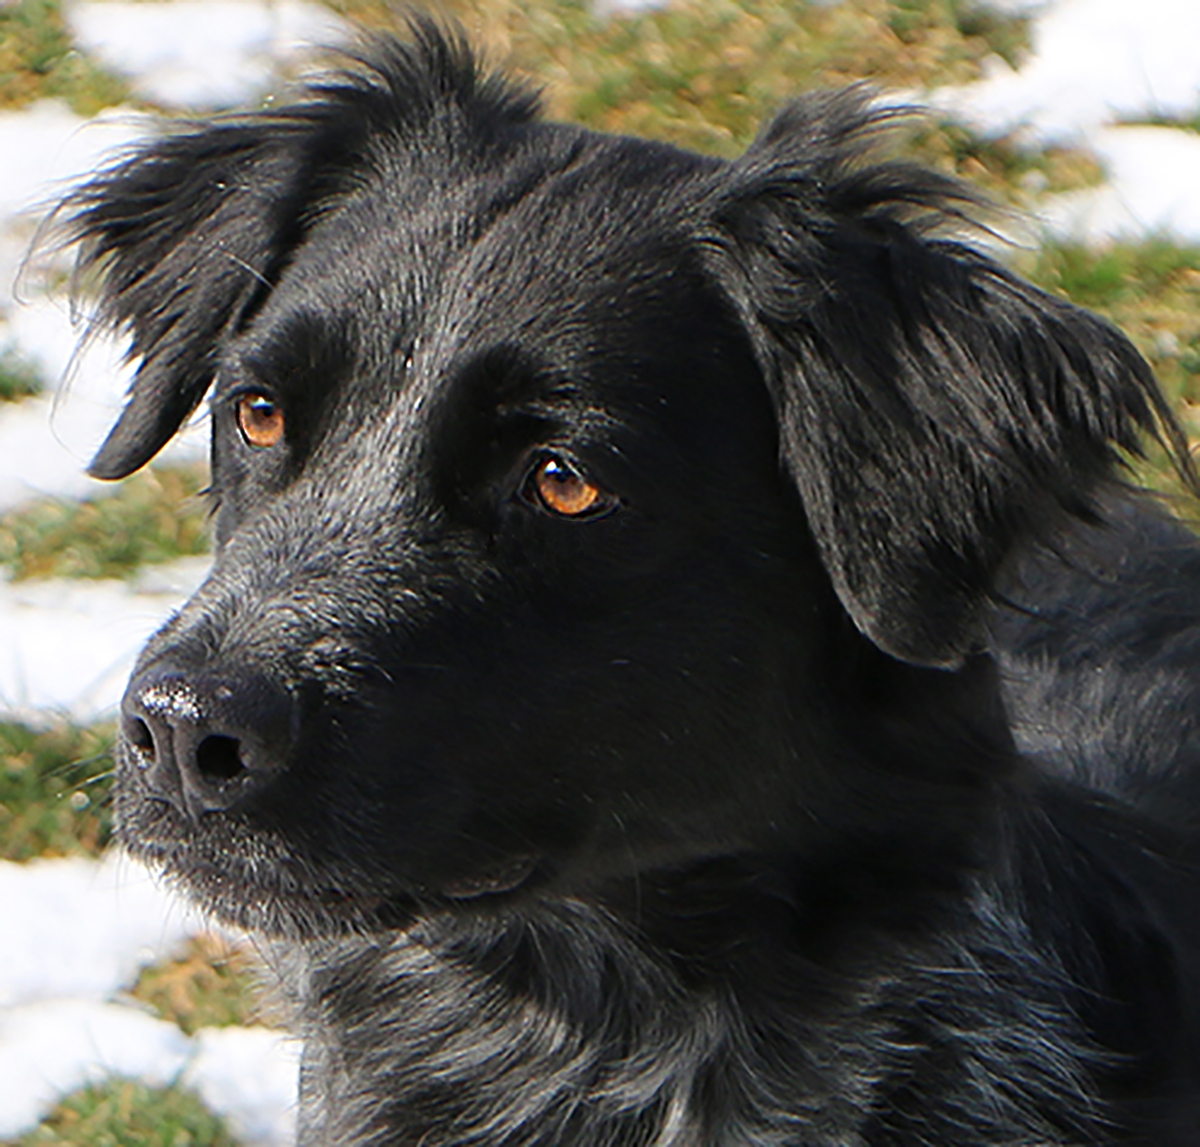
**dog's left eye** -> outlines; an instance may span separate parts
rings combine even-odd
[[[283,411],[273,399],[259,391],[242,395],[237,402],[237,420],[239,429],[247,444],[256,448],[267,448],[275,446],[283,437],[285,423]]]
[[[556,455],[548,455],[541,458],[530,473],[525,486],[526,497],[554,515],[574,519],[592,518],[616,509],[618,502],[617,498],[586,478],[566,460]]]

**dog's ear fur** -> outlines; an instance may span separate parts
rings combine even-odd
[[[304,202],[316,124],[265,116],[187,128],[151,142],[78,189],[63,206],[69,238],[80,243],[76,270],[85,291],[97,290],[94,322],[101,327],[128,332],[138,368],[128,403],[89,467],[94,477],[117,479],[137,470],[160,450],[202,399],[213,377],[221,338],[271,286],[286,256]]]
[[[1122,451],[1137,454],[1145,433],[1161,437],[1190,477],[1185,442],[1143,358],[1113,326],[1020,280],[960,238],[978,197],[955,181],[903,162],[870,162],[873,139],[896,112],[876,111],[862,88],[813,96],[786,109],[722,176],[705,207],[702,241],[707,260],[748,330],[772,391],[780,423],[781,450],[840,598],[859,630],[892,655],[919,664],[953,666],[980,643],[981,615],[1002,563],[1020,541],[1040,534],[1065,512],[1088,516],[1094,489],[1118,470]]]
[[[306,229],[328,203],[353,185],[356,170],[371,163],[364,153],[368,137],[418,133],[445,112],[483,136],[503,123],[521,122],[536,114],[536,95],[483,72],[459,30],[416,15],[410,21],[411,43],[384,36],[366,40],[351,56],[352,67],[310,87],[308,100],[275,111],[223,118],[177,130],[145,145],[68,196],[57,214],[68,242],[79,243],[77,274],[85,290],[97,290],[95,326],[127,332],[138,368],[127,406],[88,468],[96,478],[122,478],[153,458],[202,399],[213,378],[222,337],[239,326],[271,290]]]

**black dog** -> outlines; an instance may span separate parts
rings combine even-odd
[[[1180,455],[1184,445],[1144,362],[1113,327],[1018,280],[957,237],[972,195],[945,177],[867,155],[885,114],[856,91],[809,97],[785,110],[736,162],[537,121],[533,96],[479,69],[456,38],[418,21],[413,44],[380,40],[362,63],[292,107],[186,128],[150,144],[76,193],[66,211],[101,290],[102,319],[131,333],[140,368],[127,408],[92,465],[100,477],[128,475],[161,448],[211,387],[218,560],[206,585],[148,645],[124,701],[117,809],[123,842],[223,917],[281,938],[305,1038],[300,1137],[306,1144],[1009,1147],[1200,1143],[1200,879],[1188,860],[1195,812],[1080,783],[1107,770],[1024,758],[1015,750],[986,628],[1018,556],[1068,522],[1100,515],[1120,456],[1151,431]],[[1035,663],[1038,621],[1022,613],[1006,640],[1014,666]]]

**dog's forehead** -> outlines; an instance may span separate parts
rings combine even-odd
[[[400,156],[391,164],[382,163],[311,232],[255,324],[249,342],[263,358],[282,346],[295,347],[299,329],[305,342],[336,343],[357,377],[371,376],[374,393],[384,394],[402,383],[414,353],[444,362],[463,352],[517,339],[568,342],[600,317],[612,329],[637,308],[635,300],[662,293],[678,278],[688,191],[717,161],[641,140],[602,136],[556,125],[539,125],[545,132],[519,141],[506,156],[452,163]]]

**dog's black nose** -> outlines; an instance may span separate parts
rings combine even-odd
[[[262,676],[193,674],[159,665],[134,677],[122,702],[122,732],[133,764],[144,770],[151,789],[194,820],[207,813],[227,810],[260,790],[284,767],[291,742],[292,707],[286,694]]]

